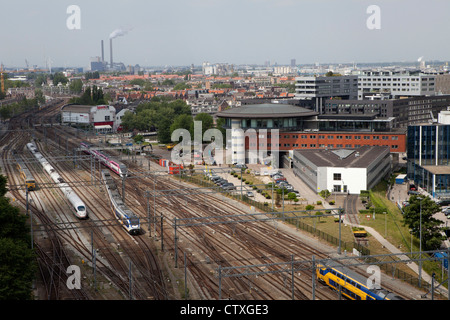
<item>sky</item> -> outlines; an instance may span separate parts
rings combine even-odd
[[[444,0],[262,0],[96,0],[19,0],[11,1],[3,0],[1,6],[0,31],[0,62],[7,67],[26,67],[26,59],[29,64],[44,67],[49,59],[53,67],[89,67],[90,57],[101,56],[101,40],[104,40],[105,60],[110,61],[109,37],[114,31],[121,30],[127,31],[113,39],[113,57],[115,62],[122,62],[126,65],[165,66],[201,65],[202,62],[240,64],[263,64],[269,60],[271,64],[288,65],[293,58],[298,64],[323,63],[349,63],[407,61],[415,61],[422,56],[425,61],[438,60],[445,61],[450,60],[450,42],[447,38],[450,28],[450,1]],[[379,8],[378,13],[366,10],[373,4]],[[67,9],[74,4],[80,9],[78,13]],[[367,20],[380,29],[369,29]]]

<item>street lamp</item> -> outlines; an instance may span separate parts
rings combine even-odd
[[[419,233],[419,284],[418,282],[420,288],[421,286],[421,282],[422,264],[422,203],[421,205],[423,199],[425,198],[417,197],[418,200],[419,198],[420,207],[420,211],[419,228],[420,226]]]
[[[384,212],[385,218],[385,238],[387,238],[387,212]]]

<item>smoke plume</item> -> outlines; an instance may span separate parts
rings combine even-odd
[[[117,37],[126,35],[128,32],[132,30],[132,28],[131,27],[123,28],[121,27],[115,30],[110,34],[109,39],[113,39]]]

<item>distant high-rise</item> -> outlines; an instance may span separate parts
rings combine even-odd
[[[113,53],[112,42],[112,38],[110,38],[110,67],[112,70],[113,66]]]
[[[104,62],[104,42],[105,41],[101,40],[101,54],[102,62]]]
[[[296,59],[291,59],[291,67],[295,67],[296,65]]]

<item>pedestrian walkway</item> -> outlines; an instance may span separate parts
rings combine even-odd
[[[343,201],[343,197],[339,197],[339,199],[334,206],[329,205],[328,202],[324,201],[321,197],[304,183],[300,178],[296,177],[291,169],[282,169],[283,174],[287,179],[291,185],[293,185],[296,190],[300,192],[301,197],[307,199],[308,203],[312,203],[321,200],[325,209],[334,209],[339,207],[339,203]],[[349,220],[347,215],[344,215],[344,223],[347,225],[357,227],[362,227],[388,250],[394,254],[399,254],[404,253],[388,241],[373,228],[357,223],[354,223]],[[422,269],[421,274],[422,280],[430,284],[431,284],[433,278]],[[406,262],[407,266],[418,275],[419,273],[419,266],[414,262]],[[448,292],[445,287],[440,286],[437,290],[444,295],[447,296]],[[411,258],[406,255],[398,255],[399,259],[407,261]]]

